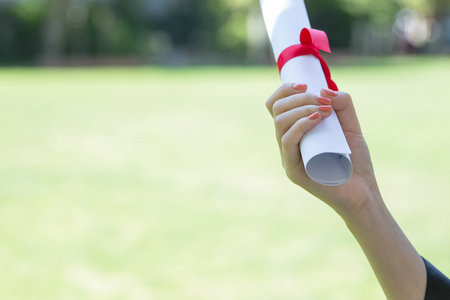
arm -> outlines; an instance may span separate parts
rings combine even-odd
[[[427,278],[425,267],[422,259],[408,240],[387,209],[382,202],[381,198],[370,200],[359,213],[354,216],[345,219],[346,224],[358,242],[365,254],[385,294],[388,299],[424,299]]]
[[[306,93],[306,85],[298,84],[284,84],[266,101],[266,106],[274,119],[277,139],[282,159],[283,166],[289,179],[323,201],[334,209],[343,219],[365,254],[387,298],[392,300],[403,299],[411,300],[424,298],[426,286],[426,271],[424,262],[395,221],[383,202],[375,177],[368,149],[363,137],[352,101],[350,96],[343,92],[335,92],[323,89],[320,96],[313,95]],[[305,133],[331,114],[331,107],[336,112],[352,152],[352,159],[354,167],[354,173],[348,182],[341,186],[329,187],[321,185],[311,180],[305,172],[299,149],[299,143]]]

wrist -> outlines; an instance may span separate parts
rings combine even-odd
[[[379,194],[373,194],[362,200],[357,207],[355,207],[350,211],[348,211],[344,214],[340,214],[350,231],[354,232],[356,230],[366,227],[370,227],[379,222],[384,222],[389,218],[390,214],[382,199],[381,195]]]
[[[385,205],[380,192],[376,183],[370,184],[365,186],[367,187],[361,189],[359,194],[355,195],[353,199],[349,201],[351,204],[340,210],[337,210],[338,213],[347,225],[354,223],[368,222],[372,218],[376,216],[380,216],[385,215],[389,213]]]

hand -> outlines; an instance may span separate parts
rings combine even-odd
[[[287,175],[292,181],[319,198],[336,210],[343,218],[349,229],[360,245],[369,261],[388,299],[423,299],[426,285],[426,271],[423,261],[393,218],[382,200],[376,181],[368,149],[361,132],[351,97],[346,93],[322,89],[319,96],[306,93],[307,86],[299,84],[284,84],[266,102],[267,107],[274,118],[277,140],[279,145],[283,165]],[[353,175],[345,184],[338,186],[323,186],[310,179],[305,172],[299,148],[300,141],[306,132],[314,127],[323,119],[331,116],[331,107],[335,110],[348,143],[352,151],[351,157],[353,165]]]
[[[276,132],[276,136],[280,150],[283,166],[289,179],[332,207],[344,218],[352,216],[360,211],[368,201],[376,201],[381,199],[374,173],[368,149],[362,134],[353,104],[350,95],[344,92],[336,92],[326,89],[322,89],[319,96],[306,93],[307,86],[302,84],[284,84],[266,101],[266,105],[274,120]],[[300,141],[306,132],[313,128],[322,120],[331,115],[331,109],[335,110],[352,153],[351,157],[353,165],[353,175],[345,184],[333,187],[320,185],[308,177],[305,171],[299,147]]]

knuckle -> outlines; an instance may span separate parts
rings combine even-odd
[[[298,105],[303,102],[303,101],[305,98],[305,94],[301,93],[297,93],[299,94],[294,94],[288,98],[292,101],[295,101],[297,105]]]
[[[309,92],[308,92],[304,94],[303,95],[305,99],[306,100],[312,103],[313,103],[316,98],[316,95],[313,94]]]
[[[298,94],[298,96],[296,99],[299,107],[300,106],[306,106],[310,105],[315,104],[317,103],[316,98],[313,94],[307,93],[303,94]]]
[[[282,146],[285,147],[289,146],[290,144],[290,139],[289,135],[286,134],[282,136],[280,141]]]
[[[351,97],[349,93],[345,92],[343,92],[341,91],[340,93],[343,99],[345,99],[347,101],[351,101]]]
[[[304,107],[305,111],[306,114],[309,115],[317,111],[318,110],[317,106],[309,105],[308,105]]]
[[[292,88],[293,84],[294,83],[284,83],[281,85],[281,89],[284,90],[286,90]]]
[[[307,92],[303,94],[305,96],[303,97],[310,98],[314,98],[315,97],[312,93],[308,92]]]
[[[272,100],[271,98],[268,98],[265,103],[266,107],[269,111],[271,110]]]
[[[278,101],[274,103],[272,107],[272,111],[274,115],[277,115],[281,110],[281,103],[282,102]]]
[[[279,115],[274,118],[275,127],[277,127],[277,128],[281,126],[284,120],[284,119],[282,115]]]

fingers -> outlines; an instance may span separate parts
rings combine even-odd
[[[300,84],[286,83],[281,86],[268,98],[266,102],[266,106],[268,110],[271,114],[273,117],[273,107],[274,103],[278,100],[292,95],[306,92],[307,88],[307,84]]]
[[[272,114],[274,117],[280,114],[290,110],[294,108],[306,105],[331,105],[331,100],[325,97],[316,96],[308,93],[299,93],[301,94],[296,94],[279,99],[273,104],[272,109]]]
[[[277,141],[281,149],[281,139],[284,134],[299,120],[315,113],[319,113],[321,119],[326,118],[332,114],[331,100],[325,97],[312,95],[308,93],[305,93],[307,86],[303,84],[284,84],[267,100],[266,104],[274,119],[275,124]]]
[[[323,119],[331,115],[332,107],[329,105],[320,106],[316,105],[302,105],[304,106],[296,107],[287,111],[275,116],[274,120],[277,134],[277,138],[281,138],[298,120],[318,112],[322,120]]]
[[[280,142],[281,150],[284,159],[288,165],[296,165],[300,163],[301,157],[300,153],[299,144],[305,133],[314,127],[320,122],[322,118],[320,113],[316,112],[308,116],[298,119],[288,130],[281,138]]]
[[[320,94],[325,97],[329,97],[332,101],[331,105],[335,111],[344,132],[350,132],[358,134],[361,134],[361,130],[353,103],[351,97],[348,93],[340,91],[332,91],[328,89],[322,89]]]

